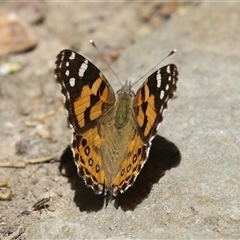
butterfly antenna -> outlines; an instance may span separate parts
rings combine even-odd
[[[110,65],[105,59],[102,55],[100,51],[93,40],[89,40],[89,41],[92,45],[98,52],[103,61],[107,64],[110,69],[115,76],[119,82],[121,86],[123,86],[121,82],[116,74],[113,70]]]
[[[134,86],[134,85],[145,77],[147,76],[145,75],[147,75],[151,72],[161,63],[167,58],[174,54],[177,50],[178,49],[173,49],[171,52],[158,63],[151,69],[139,79],[135,82],[133,82],[135,83],[131,85]]]

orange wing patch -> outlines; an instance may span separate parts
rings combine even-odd
[[[103,90],[104,91],[100,92],[100,86],[103,82],[104,81],[104,77],[100,72],[99,77],[99,78],[95,80],[95,81],[91,87],[88,85],[83,86],[83,87],[78,98],[74,101],[73,105],[74,113],[77,119],[78,123],[81,128],[85,126],[86,124],[85,120],[88,119],[92,121],[93,121],[97,119],[103,114],[103,110],[104,108],[103,104],[106,103],[112,104],[111,101],[112,100],[108,101],[110,93],[107,85],[105,85]],[[86,110],[89,109],[88,115],[86,118]],[[93,96],[94,98],[94,104],[92,101]]]
[[[133,105],[135,116],[136,122],[139,128],[141,129],[140,133],[142,133],[141,136],[144,139],[148,139],[151,134],[152,129],[156,122],[158,117],[158,112],[155,106],[155,104],[156,100],[154,94],[151,94],[149,88],[147,84],[148,79],[143,85],[143,88],[139,88],[141,89],[137,92],[134,102],[134,107]]]
[[[90,96],[92,93],[91,89],[87,86],[84,86],[80,95],[73,104],[74,112],[76,117],[78,121],[79,126],[82,127],[85,125],[85,121],[84,117],[85,115],[84,113],[86,109],[90,107]]]
[[[144,131],[144,135],[147,136],[149,135],[152,128],[155,123],[155,122],[157,119],[157,115],[156,110],[154,105],[155,103],[155,97],[156,96],[152,95],[145,101],[148,103],[145,113],[145,119],[146,117],[148,121],[147,123]]]

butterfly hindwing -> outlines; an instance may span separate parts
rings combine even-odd
[[[138,131],[144,143],[147,143],[156,133],[157,127],[159,123],[163,120],[163,112],[166,108],[169,100],[172,98],[177,86],[178,74],[177,68],[174,64],[170,64],[163,67],[158,70],[148,77],[146,81],[142,85],[137,92],[133,103],[134,117],[137,124]]]
[[[149,144],[145,145],[143,143],[140,136],[135,132],[134,136],[130,142],[128,144],[128,153],[125,159],[122,163],[120,171],[118,173],[113,181],[112,190],[113,195],[117,195],[124,192],[131,186],[132,186],[135,180],[143,166],[146,160],[147,156],[147,152],[149,148]]]
[[[68,114],[68,121],[75,132],[82,133],[96,124],[96,121],[113,108],[115,97],[114,93],[110,85],[98,68],[87,59],[81,55],[71,50],[63,50],[57,56],[55,72],[56,78],[61,87],[61,89],[65,99],[65,104]]]
[[[78,173],[84,180],[87,186],[89,186],[93,189],[96,194],[101,194],[105,190],[105,186],[106,178],[104,170],[103,172],[103,167],[101,155],[99,152],[102,144],[102,140],[98,133],[98,127],[96,126],[80,135],[73,135],[72,151],[74,152],[75,162],[78,168]]]

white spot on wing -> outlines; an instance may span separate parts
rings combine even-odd
[[[74,87],[75,85],[75,78],[70,78],[69,83],[71,87]]]
[[[166,92],[169,88],[169,84],[167,84],[165,88]]]
[[[70,96],[69,92],[66,92],[66,97],[65,102],[68,101],[70,101]],[[64,87],[66,88],[65,85]]]
[[[170,66],[168,65],[166,70],[169,74],[170,72]]]
[[[84,63],[81,64],[79,71],[79,77],[83,77],[85,72],[88,67],[88,60],[86,59],[85,58]]]
[[[157,88],[160,88],[161,84],[161,77],[160,70],[158,70],[157,73],[156,77],[157,81]]]
[[[161,106],[160,111],[161,114],[163,111],[163,106]]]
[[[152,143],[152,141],[155,137],[156,136],[152,136],[149,141],[149,145],[146,149],[146,160],[148,159],[150,150]],[[146,161],[143,163],[145,164]]]
[[[72,52],[70,57],[68,58],[72,60],[75,59],[75,54],[76,53]]]
[[[160,97],[160,99],[164,99],[163,98],[165,94],[163,90],[161,90]]]
[[[67,68],[69,66],[69,62],[67,60],[66,64]]]
[[[68,76],[69,76],[69,70],[66,70],[65,74]]]

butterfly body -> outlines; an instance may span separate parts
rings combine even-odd
[[[121,95],[120,98],[117,98],[116,103],[114,109],[110,115],[104,119],[104,121],[99,126],[99,135],[104,139],[101,148],[101,156],[103,164],[103,168],[105,172],[106,176],[106,180],[105,184],[107,187],[107,189],[111,189],[115,178],[118,172],[122,171],[122,164],[126,157],[129,153],[129,144],[131,141],[136,130],[131,112],[132,99],[129,99],[132,97],[123,99]]]
[[[115,196],[127,190],[134,182],[136,178],[147,159],[148,153],[152,138],[156,135],[158,125],[162,120],[162,116],[163,110],[167,107],[167,103],[176,90],[177,72],[176,66],[172,64],[164,67],[151,75],[142,85],[139,89],[136,94],[132,91],[130,83],[126,83],[115,95],[113,89],[100,71],[88,60],[82,56],[70,50],[62,50],[57,57],[55,73],[65,99],[65,105],[68,115],[68,120],[73,131],[72,149],[79,174],[84,179],[86,184],[92,188],[96,194],[106,194],[110,192]]]

